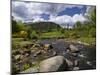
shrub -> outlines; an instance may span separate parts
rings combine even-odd
[[[19,33],[15,32],[17,33],[13,33],[12,36],[14,38],[18,38],[19,37]]]
[[[96,29],[95,28],[91,28],[89,32],[89,35],[88,36],[92,37],[96,37]]]
[[[26,31],[20,31],[20,33],[19,33],[21,38],[25,38],[29,35],[28,34]]]
[[[35,31],[32,31],[31,35],[30,33],[30,38],[33,39],[37,39],[38,37],[37,33]]]
[[[75,32],[71,32],[69,35],[70,38],[78,38],[79,37],[77,33]]]
[[[31,67],[30,66],[29,64],[28,64],[24,64],[23,69],[25,70]]]
[[[64,33],[65,31],[66,30],[62,28],[61,31],[61,33]]]

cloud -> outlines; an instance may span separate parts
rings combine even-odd
[[[54,22],[58,24],[61,24],[63,28],[64,27],[67,27],[68,25],[72,26],[78,21],[83,22],[87,20],[82,14],[75,14],[75,15],[71,17],[71,16],[66,15],[54,17],[53,18],[51,17],[49,21]]]
[[[40,21],[46,22],[47,20],[42,19],[44,18],[37,17],[37,18],[32,21],[35,22],[42,22]]]
[[[49,21],[55,22],[60,24],[65,23],[67,23],[71,21],[71,16],[65,15],[61,15],[63,16],[51,17]]]
[[[78,21],[83,22],[87,20],[82,14],[76,14],[72,17],[73,21],[73,22],[77,22]]]
[[[57,16],[57,14],[67,8],[71,8],[76,7],[81,8],[84,6],[78,5],[70,5],[62,4],[48,3],[38,3],[30,2],[26,2],[12,1],[12,15],[16,18],[17,16],[17,19],[23,19],[24,21],[30,19],[28,20],[33,19],[36,17],[41,15],[39,14],[44,14],[42,13],[48,14],[53,16]],[[21,18],[18,18],[19,17]]]
[[[12,9],[13,13],[12,11],[13,15],[14,16],[18,16],[22,18],[23,18],[23,20],[26,18],[35,18],[35,17],[40,15],[41,14],[46,13],[44,14],[49,14],[54,16],[58,15],[56,14],[63,10],[66,9],[64,8],[66,7],[61,4],[57,5],[59,4],[42,3],[38,3],[28,2],[30,3],[22,2],[18,2],[14,1],[13,3],[12,1]]]
[[[71,5],[67,4],[69,5],[63,4],[49,3],[42,3],[28,2],[24,2],[20,1],[22,2],[16,1],[12,1],[12,17],[13,15],[16,20],[21,20],[25,22],[32,22],[30,21],[35,22],[43,21],[48,22],[46,21],[54,22],[61,25],[63,27],[67,27],[67,25],[73,26],[77,21],[83,22],[87,20],[83,14],[82,13],[78,14],[74,14],[73,16],[67,15],[68,14],[58,16],[58,13],[66,9],[67,8],[72,8],[76,7],[80,9],[81,9],[85,6],[83,5],[73,5],[69,4]],[[48,17],[50,18],[47,20],[41,17],[41,14],[45,14],[49,15]],[[90,11],[91,6],[87,6],[86,13],[86,15],[88,11]]]

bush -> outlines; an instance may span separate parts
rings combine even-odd
[[[71,32],[69,35],[69,37],[75,39],[75,38],[79,38],[78,34],[75,32]]]
[[[95,39],[96,35],[96,29],[95,28],[91,28],[89,32],[89,37],[94,37]]]
[[[27,38],[28,34],[26,31],[20,31],[20,33],[19,33],[21,38]]]
[[[62,28],[61,31],[61,33],[64,33],[65,31],[66,30]]]
[[[28,64],[24,64],[23,69],[25,70],[31,67],[30,66],[29,64]]]
[[[37,39],[38,37],[37,33],[35,31],[32,31],[31,35],[30,33],[30,38],[33,39]]]
[[[19,33],[13,33],[12,36],[14,38],[18,38],[19,37]]]

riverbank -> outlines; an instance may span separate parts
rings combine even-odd
[[[16,42],[15,47],[13,46],[14,47],[12,51],[12,57],[13,71],[14,73],[18,73],[26,70],[32,67],[35,69],[34,72],[39,72],[37,71],[39,68],[39,63],[44,60],[50,58],[54,57],[55,56],[60,55],[69,60],[70,61],[72,61],[69,63],[72,63],[76,61],[79,61],[76,63],[79,63],[78,66],[79,69],[77,70],[93,69],[95,69],[96,59],[96,46],[94,45],[90,45],[92,44],[84,43],[76,40],[56,39],[50,39],[34,40],[30,40],[30,41],[23,39],[16,39],[14,40],[13,38],[13,42]],[[74,69],[71,69],[76,67],[74,66],[70,67],[71,72]],[[72,48],[74,49],[71,49]]]

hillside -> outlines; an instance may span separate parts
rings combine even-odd
[[[47,31],[56,30],[61,28],[60,25],[52,22],[35,22],[37,23],[33,23],[29,24],[31,23],[27,24],[29,23],[25,24],[31,26],[34,30],[39,31],[43,31],[43,32]]]

